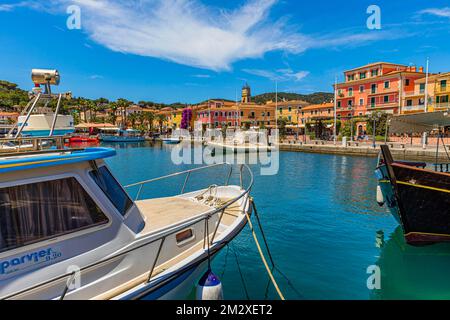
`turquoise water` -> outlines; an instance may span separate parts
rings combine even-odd
[[[280,157],[280,170],[277,176],[260,176],[258,166],[252,166],[255,177],[255,184],[252,191],[274,259],[278,267],[289,280],[279,273],[274,272],[280,286],[287,299],[450,299],[450,278],[448,270],[450,263],[450,245],[442,244],[419,248],[406,245],[403,240],[401,230],[385,208],[380,208],[375,201],[376,183],[373,172],[376,160],[372,158],[281,152]],[[276,299],[277,295],[272,286],[268,284],[268,277],[247,226],[228,248],[224,248],[213,262],[213,271],[221,277],[226,299],[246,299],[247,295],[252,299]],[[187,169],[193,166],[177,166],[171,162],[171,145],[153,145],[147,144],[111,145],[117,149],[118,156],[106,160],[122,184],[127,184]],[[178,193],[185,178],[178,178],[154,187],[145,188],[144,196],[165,196]],[[367,267],[377,265],[381,272],[381,289],[369,290],[367,286]],[[207,177],[217,181],[218,177],[212,173]],[[199,181],[193,175],[193,189]]]

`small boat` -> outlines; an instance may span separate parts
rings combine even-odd
[[[375,172],[378,180],[377,201],[380,205],[386,204],[395,218],[401,226],[407,243],[416,245],[450,241],[450,174],[449,169],[450,161],[439,163],[439,141],[442,137],[440,128],[450,125],[450,118],[446,112],[433,112],[427,113],[393,117],[390,122],[390,133],[439,131],[439,135],[436,153],[436,161],[432,169],[424,162],[411,162],[394,160],[388,145],[381,145],[381,155]]]
[[[253,144],[249,143],[239,144],[235,142],[234,144],[228,143],[223,143],[215,141],[211,141],[206,143],[206,145],[215,149],[221,149],[228,153],[249,153],[268,152],[272,152],[275,148],[274,146],[265,144]]]
[[[52,127],[52,123],[54,119],[54,113],[47,113],[45,114],[34,114],[30,115],[28,120],[21,133],[25,136],[34,136],[36,137],[49,136]],[[58,115],[56,121],[53,133],[53,135],[57,135],[59,136],[69,134],[74,132],[75,130],[73,117],[70,115]],[[26,120],[27,116],[19,116],[17,126],[21,127]]]
[[[97,143],[99,142],[99,138],[98,137],[82,136],[71,136],[69,139],[69,143]]]
[[[104,128],[106,129],[101,129],[101,131],[99,139],[105,142],[143,142],[145,141],[145,137],[141,135],[140,131],[135,130],[131,129],[124,130],[119,128]]]
[[[168,144],[179,144],[181,141],[181,139],[177,137],[170,137],[168,138],[163,138],[161,139],[163,143]]]

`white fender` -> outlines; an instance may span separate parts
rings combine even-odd
[[[384,196],[382,192],[381,187],[380,185],[377,185],[377,192],[376,197],[377,203],[381,206],[382,206],[386,203],[385,202]]]

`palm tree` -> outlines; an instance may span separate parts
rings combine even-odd
[[[156,121],[157,119],[159,126],[159,130],[161,134],[162,132],[163,125],[166,120],[166,116],[163,114],[158,114],[156,117]]]
[[[126,114],[127,108],[133,103],[127,99],[119,98],[116,103],[118,107],[122,112],[123,117],[122,122],[123,122],[123,126],[126,126],[127,124],[127,112]]]
[[[133,113],[129,115],[129,118],[128,118],[131,123],[131,127],[134,128],[135,128],[135,125],[138,119],[138,115],[135,113]]]
[[[110,113],[109,117],[110,123],[111,121],[113,125],[116,125],[117,117],[116,113],[118,108],[118,106],[116,102],[112,102],[110,105],[111,112]]]
[[[153,123],[155,119],[155,114],[152,112],[144,112],[143,115],[144,121],[147,122],[148,129],[151,133],[153,130]]]

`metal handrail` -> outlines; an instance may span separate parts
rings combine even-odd
[[[80,274],[83,272],[91,269],[115,259],[119,258],[129,253],[154,243],[160,240],[162,241],[158,250],[160,251],[165,239],[169,236],[175,234],[200,222],[209,220],[214,215],[222,212],[226,208],[238,201],[250,193],[254,180],[253,174],[249,166],[245,164],[243,164],[240,171],[242,172],[243,168],[246,168],[250,176],[250,181],[248,186],[243,193],[242,193],[237,197],[226,202],[217,208],[181,225],[171,230],[161,233],[157,237],[137,246],[136,248],[129,249],[109,257],[86,266],[79,269]],[[73,272],[56,277],[4,297],[0,297],[0,299],[10,299],[14,297],[36,289],[43,286],[46,286],[54,282],[73,276]],[[194,171],[198,171],[223,165],[231,165],[227,163],[222,163],[184,171],[155,179],[147,180],[151,182],[156,181]],[[157,261],[155,261],[149,271],[149,275],[150,279],[147,279],[147,283],[151,280],[151,276],[156,266]],[[132,186],[141,185],[148,182],[144,181],[140,183],[137,183],[123,187],[126,188]],[[67,287],[59,298],[63,300],[68,291]],[[247,204],[247,200],[244,205],[244,211]],[[159,259],[159,253],[155,259]],[[214,239],[212,238],[211,243],[212,244]]]
[[[124,186],[125,189],[130,189],[128,188],[139,186],[138,192],[134,201],[138,200],[142,192],[143,187],[146,185],[154,182],[163,180],[183,175],[186,175],[180,194],[184,194],[184,192],[189,181],[190,177],[193,172],[201,171],[212,168],[222,166],[229,166],[230,168],[225,184],[228,185],[231,176],[233,171],[233,167],[230,163],[223,163],[215,164],[193,169],[188,170],[171,174],[164,176],[143,181]],[[242,168],[241,166],[240,176],[241,180],[240,186],[242,189]]]

